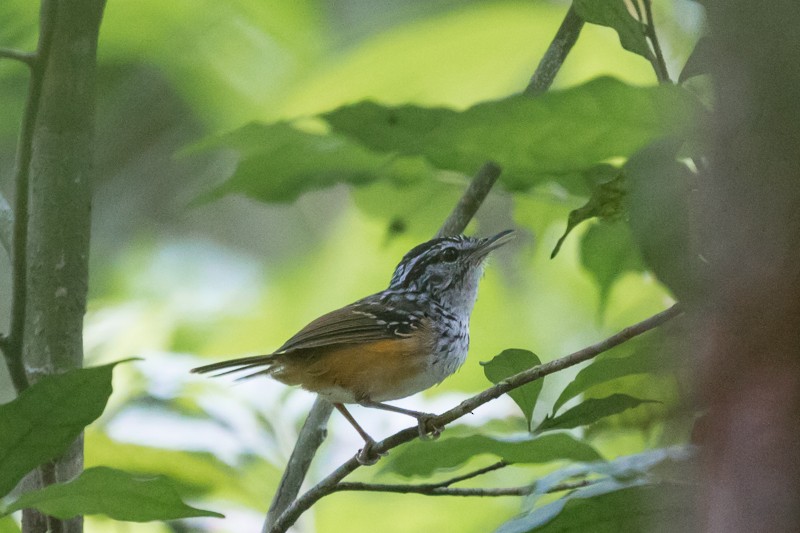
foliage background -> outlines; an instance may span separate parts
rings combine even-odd
[[[87,366],[138,355],[143,361],[118,368],[109,410],[86,432],[86,465],[104,464],[134,471],[171,474],[199,504],[227,514],[227,520],[195,519],[169,524],[127,524],[89,517],[88,531],[256,530],[312,397],[272,382],[227,383],[188,376],[188,369],[209,359],[269,351],[313,317],[384,287],[396,262],[409,247],[430,237],[464,187],[465,176],[401,185],[380,181],[360,187],[338,186],[307,192],[291,203],[262,203],[231,194],[211,203],[191,204],[230,173],[237,157],[229,151],[186,154],[186,147],[254,120],[297,119],[366,99],[388,104],[441,105],[457,109],[522,91],[567,7],[559,2],[352,1],[109,1],[102,26],[99,51],[98,140],[92,237],[90,308],[86,329]],[[512,346],[533,350],[547,362],[660,309],[669,301],[669,294],[647,273],[627,272],[614,284],[601,314],[599,288],[580,262],[577,237],[568,239],[556,260],[548,259],[570,212],[586,199],[545,186],[521,194],[496,188],[471,230],[482,235],[517,225],[522,231],[514,246],[497,254],[487,273],[473,318],[470,358],[462,370],[438,388],[399,404],[438,412],[488,384],[479,363]],[[322,500],[299,524],[304,530],[403,531],[442,528],[464,531],[490,531],[521,510],[518,499],[465,500],[345,492]],[[556,80],[556,90],[608,74],[636,86],[657,83],[647,61],[620,48],[615,31],[588,24]],[[648,422],[646,405],[612,419],[591,435],[593,444],[608,459],[686,437],[680,431]],[[0,191],[10,197],[16,136],[27,84],[23,67],[2,60],[0,72]],[[657,2],[657,25],[673,73],[683,65],[701,29],[702,13],[693,1]],[[25,49],[36,43],[37,6],[25,0],[6,0],[0,8],[0,43]],[[358,436],[335,415],[330,436],[311,476],[319,477],[359,447]],[[499,429],[525,428],[510,399],[476,412],[467,423]],[[380,436],[409,425],[404,418],[356,409],[370,432]],[[487,481],[505,485],[525,482],[545,467],[513,467]],[[546,383],[535,419],[540,421],[570,376],[560,375]],[[0,401],[11,400],[11,384],[1,368]],[[397,480],[380,469],[359,474],[364,479]],[[0,297],[0,323],[8,320],[8,300]],[[0,294],[8,294],[8,276],[1,275]],[[0,269],[8,270],[8,256],[1,256]]]

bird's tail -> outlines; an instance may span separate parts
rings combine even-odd
[[[275,354],[270,354],[234,359],[211,364],[191,369],[191,373],[202,374],[217,372],[214,377],[257,369],[257,371],[237,378],[241,380],[263,374],[269,375],[273,372],[275,361]]]

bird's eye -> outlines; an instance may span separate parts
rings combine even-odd
[[[458,256],[457,251],[453,248],[446,248],[442,253],[442,259],[446,262],[453,262],[457,260]]]

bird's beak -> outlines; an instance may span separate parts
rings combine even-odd
[[[490,252],[511,241],[515,236],[513,230],[505,230],[491,237],[482,240],[472,253],[471,256],[475,259],[485,258]]]

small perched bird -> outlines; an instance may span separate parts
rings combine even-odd
[[[436,238],[416,246],[406,254],[396,268],[387,289],[319,317],[303,328],[273,353],[224,361],[192,369],[194,373],[218,372],[222,375],[237,372],[250,372],[239,379],[265,375],[289,385],[298,385],[329,400],[354,427],[366,443],[357,457],[364,464],[374,463],[378,459],[371,451],[374,441],[355,420],[343,404],[351,403],[406,414],[417,419],[421,438],[427,438],[430,432],[437,437],[441,429],[429,427],[430,414],[397,407],[382,402],[403,398],[434,386],[455,372],[465,361],[469,343],[469,320],[477,295],[478,285],[488,254],[514,237],[510,229],[487,239],[462,236]]]

